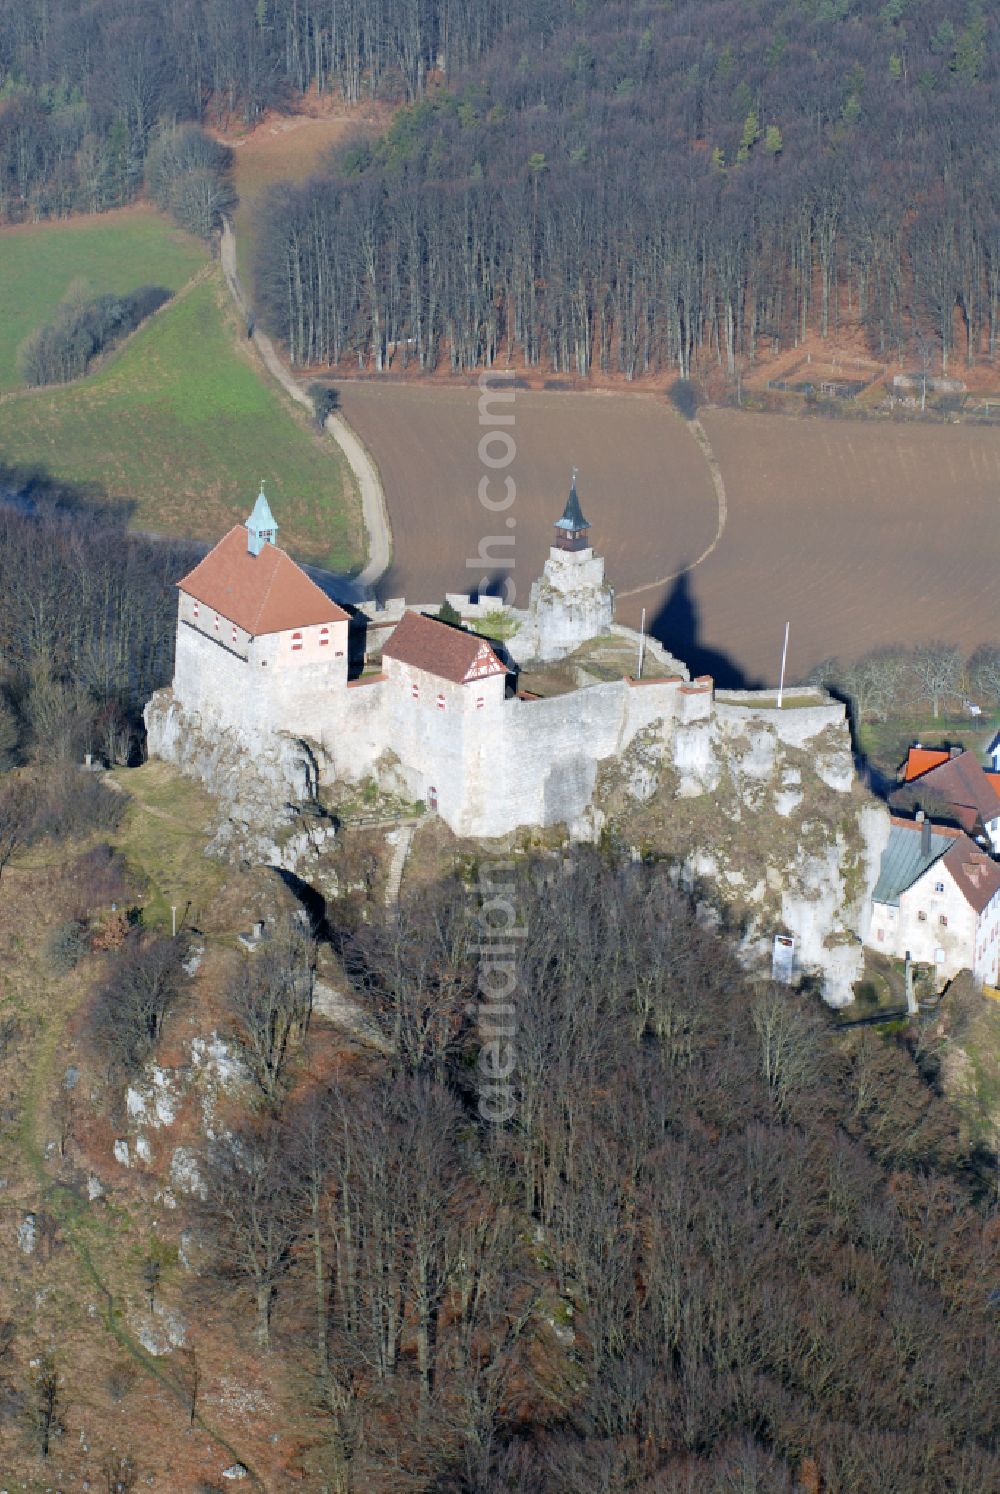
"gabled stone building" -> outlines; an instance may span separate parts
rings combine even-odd
[[[872,898],[872,917],[867,942],[871,948],[894,959],[910,959],[934,967],[940,984],[968,968],[976,981],[996,985],[1000,968],[1000,867],[961,830],[932,824],[927,818],[908,820],[894,817]]]

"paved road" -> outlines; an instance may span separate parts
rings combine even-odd
[[[377,468],[369,452],[341,414],[335,412],[327,417],[324,427],[338,445],[353,474],[358,488],[368,543],[368,558],[361,572],[354,578],[333,577],[331,573],[308,568],[318,579],[322,577],[338,587],[347,600],[360,601],[370,596],[374,587],[388,569],[391,557],[391,532],[384,492]],[[237,306],[252,328],[251,337],[267,369],[294,401],[312,411],[312,402],[278,354],[270,338],[252,323],[252,312],[242,287],[237,270],[235,233],[229,219],[224,217],[221,244],[221,262],[227,285]]]

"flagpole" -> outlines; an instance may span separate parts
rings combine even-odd
[[[777,699],[777,708],[782,708],[784,684],[786,665],[789,637],[790,623],[786,622],[783,647],[779,685]]]

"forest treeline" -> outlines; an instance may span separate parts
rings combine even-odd
[[[330,1082],[310,1083],[303,1046],[311,979],[302,933],[243,963],[230,982],[228,1035],[252,1076],[242,1116],[202,1152],[205,1292],[235,1311],[312,1414],[302,1426],[304,1468],[331,1491],[575,1494],[582,1490],[858,1490],[928,1494],[997,1484],[993,1230],[952,1110],[935,1090],[937,1054],[919,1030],[907,1044],[868,1032],[845,1039],[804,995],[745,979],[727,945],[700,926],[660,868],[622,867],[583,853],[568,866],[544,860],[487,876],[481,893],[457,880],[426,889],[391,914],[344,922],[350,903],[331,904],[332,930],[357,1000],[381,1032],[386,1064],[347,1062]],[[481,896],[504,902],[520,931],[503,1048],[513,1053],[511,1121],[499,1127],[482,1122],[477,1056],[499,1020],[487,1014],[477,1028]]]
[[[0,468],[0,769],[28,758],[65,764],[79,761],[88,750],[115,764],[134,758],[141,744],[141,710],[152,691],[171,682],[176,611],[175,581],[194,557],[191,546],[128,533],[126,513],[70,499],[51,484]]]
[[[946,368],[952,355],[995,351],[1000,328],[1000,117],[995,16],[970,0],[786,0],[765,4],[712,0],[667,6],[617,3],[580,7],[544,41],[516,26],[463,80],[416,103],[375,143],[357,141],[339,151],[320,180],[275,192],[261,241],[257,281],[269,325],[286,340],[295,361],[467,369],[508,359],[587,377],[594,370],[632,378],[713,360],[734,378],[758,350],[860,324],[875,355]]]
[[[0,0],[0,220],[104,210],[130,202],[142,186],[147,154],[161,125],[238,116],[248,123],[311,87],[354,103],[363,98],[415,99],[423,93],[429,77],[473,62],[516,21],[528,21],[541,42],[572,9],[569,0],[257,0],[175,0],[157,6],[127,0]]]
[[[131,200],[141,188],[148,154],[162,130],[237,113],[249,121],[313,88],[353,102],[366,96],[410,104],[382,141],[344,149],[321,180],[275,196],[257,276],[268,324],[286,339],[295,361],[471,367],[507,357],[585,376],[593,370],[633,377],[713,358],[733,377],[759,348],[861,324],[874,353],[889,358],[905,351],[924,366],[995,349],[1000,329],[1000,111],[996,18],[981,0],[685,0],[666,6],[647,0],[261,0],[180,0],[154,9],[131,0],[0,0],[0,218],[106,209]]]

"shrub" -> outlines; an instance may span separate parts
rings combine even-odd
[[[17,759],[21,736],[19,720],[17,714],[8,702],[0,695],[0,772],[9,769]]]
[[[47,959],[55,972],[63,976],[73,970],[89,949],[89,941],[86,928],[80,921],[74,919],[57,925],[51,932],[46,943],[45,951]]]
[[[166,937],[149,939],[134,933],[125,943],[121,955],[111,964],[109,976],[96,995],[90,1014],[89,1029],[92,1041],[106,1059],[111,1070],[127,1076],[135,1073],[155,1048],[166,1016],[180,994],[182,981],[183,941]]]
[[[81,855],[66,869],[65,878],[77,898],[78,906],[86,913],[113,903],[124,904],[134,896],[134,888],[122,856],[106,843],[93,847]]]
[[[50,778],[35,818],[34,833],[38,836],[49,836],[58,839],[94,832],[111,832],[119,825],[127,804],[124,796],[110,790],[93,774],[73,768],[67,768]]]
[[[462,618],[460,612],[449,602],[446,599],[437,613],[437,619],[451,626],[462,627]]]
[[[314,383],[309,386],[308,392],[313,404],[314,416],[317,427],[322,430],[328,417],[339,408],[339,395],[336,389],[329,385],[321,383]]]
[[[692,420],[697,416],[698,402],[697,393],[691,381],[686,379],[677,379],[668,392],[670,399],[678,413],[686,420]]]
[[[77,292],[71,293],[60,306],[53,321],[29,334],[18,350],[18,365],[22,380],[31,387],[65,382],[83,375],[94,358],[132,331],[168,299],[170,293],[161,287],[144,286],[126,295],[106,295],[83,300]]]

